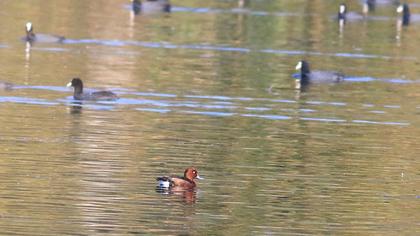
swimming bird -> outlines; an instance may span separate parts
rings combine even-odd
[[[9,90],[13,89],[14,85],[14,84],[8,82],[0,81],[0,90]]]
[[[136,15],[140,13],[141,9],[141,1],[139,0],[132,0],[132,10],[135,14]]]
[[[405,3],[403,4],[398,6],[397,9],[397,13],[402,13],[402,23],[405,27],[406,26],[410,24],[410,20],[411,16],[409,7],[407,3]]]
[[[300,70],[300,74],[299,75],[296,79],[296,89],[300,89],[312,83],[336,83],[341,81],[344,79],[344,75],[338,72],[332,71],[311,71],[308,62],[304,60],[300,60],[296,66],[296,70]]]
[[[338,15],[337,17],[339,21],[355,21],[362,20],[366,19],[366,16],[355,12],[348,12],[347,9],[347,5],[343,3],[341,5],[340,3]]]
[[[394,5],[398,6],[400,3],[400,1],[398,0],[363,0],[363,3],[367,3],[369,6],[374,8],[378,5],[384,5],[382,6],[390,5]]]
[[[24,39],[24,41],[31,43],[35,42],[50,43],[62,43],[65,39],[66,38],[62,36],[43,34],[35,34],[33,25],[31,22],[27,22],[25,26],[26,26],[26,36],[22,39]]]
[[[89,93],[84,93],[83,90],[83,83],[81,79],[79,78],[73,78],[72,81],[67,84],[67,87],[73,87],[74,89],[74,93],[73,98],[76,100],[114,100],[119,99],[117,95],[109,91],[100,91]]]
[[[187,189],[191,189],[196,187],[196,184],[195,179],[203,179],[198,174],[198,173],[197,169],[193,167],[189,167],[184,171],[184,175],[183,177],[177,176],[167,176],[157,177],[156,179],[158,182],[158,187],[162,188],[166,188],[179,187]]]
[[[136,15],[140,13],[140,12],[145,13],[149,13],[166,12],[170,12],[171,10],[171,5],[169,0],[148,0],[141,2],[141,0],[132,0],[132,9],[133,11]]]

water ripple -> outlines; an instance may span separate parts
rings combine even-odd
[[[288,116],[276,115],[267,115],[251,114],[241,114],[241,116],[246,117],[251,117],[262,118],[272,120],[288,120],[292,118]]]
[[[153,112],[162,113],[167,113],[171,111],[172,110],[166,109],[150,108],[137,108],[134,110],[143,111]]]
[[[0,97],[0,103],[6,103],[4,102],[15,103],[31,104],[40,105],[57,105],[60,103],[54,102],[52,102],[44,99],[40,99],[24,97]]]
[[[406,126],[410,125],[410,123],[406,122],[385,122],[377,121],[361,120],[352,120],[353,123],[359,123],[368,124],[372,124],[389,125]]]
[[[371,54],[351,53],[342,52],[340,53],[328,53],[307,51],[295,50],[273,49],[252,49],[240,47],[234,47],[223,45],[195,44],[175,44],[167,42],[155,42],[133,41],[116,40],[96,39],[67,39],[62,43],[69,44],[95,44],[109,46],[115,46],[119,47],[124,46],[136,46],[148,48],[180,49],[204,50],[209,51],[224,51],[246,53],[255,52],[289,56],[304,55],[321,56],[336,57],[340,57],[360,59],[391,59],[396,57],[391,56]],[[416,57],[398,57],[396,58],[407,60],[416,60]]]
[[[246,97],[234,97],[215,95],[178,95],[166,93],[133,91],[129,89],[119,88],[118,93],[121,98],[115,101],[78,101],[69,96],[65,99],[50,100],[24,97],[4,96],[0,98],[0,103],[18,103],[42,105],[58,105],[63,104],[67,106],[75,106],[86,109],[99,110],[106,111],[120,109],[133,109],[137,111],[150,112],[164,114],[171,112],[180,113],[184,113],[214,117],[223,117],[236,116],[252,118],[259,118],[269,120],[287,120],[296,119],[310,122],[333,123],[353,123],[369,125],[384,125],[407,126],[412,124],[407,121],[397,121],[383,120],[385,112],[388,117],[393,115],[394,111],[398,113],[403,107],[397,104],[350,104],[338,101],[332,101],[312,100],[299,102],[299,106],[295,106],[299,101],[284,99],[258,98]],[[57,86],[17,86],[17,88],[25,89],[46,90],[68,93],[68,88]],[[375,108],[356,113],[360,116],[355,119],[347,119],[345,109],[352,108],[356,105],[363,108]],[[343,117],[336,117],[340,110],[343,109]],[[376,115],[378,119],[367,117],[363,117],[363,114],[372,116]],[[322,114],[320,118],[309,114]],[[387,113],[380,109],[388,109]],[[126,95],[135,97],[127,98]],[[144,99],[144,97],[149,97],[149,99]],[[333,114],[331,109],[334,108]],[[415,109],[419,109],[418,105]],[[335,117],[328,117],[330,115]]]
[[[190,111],[184,110],[179,112],[191,114],[196,114],[210,116],[220,116],[224,117],[236,115],[234,114],[236,113],[219,112],[202,111]]]

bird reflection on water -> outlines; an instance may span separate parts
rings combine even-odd
[[[175,197],[176,195],[176,198],[182,200],[184,203],[189,204],[193,204],[195,203],[197,198],[197,194],[196,189],[187,189],[180,187],[177,186],[169,188],[158,187],[160,186],[156,187],[156,192],[161,194],[164,195],[170,195]]]

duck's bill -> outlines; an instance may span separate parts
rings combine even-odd
[[[203,180],[204,178],[199,176],[198,174],[196,177],[196,179]]]
[[[65,86],[67,87],[71,87],[72,85],[72,83],[70,82]]]

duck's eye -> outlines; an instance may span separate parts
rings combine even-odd
[[[193,172],[193,174],[196,174],[197,173],[194,169]]]

